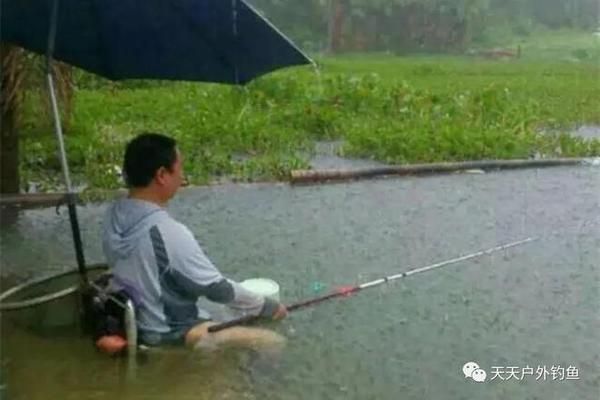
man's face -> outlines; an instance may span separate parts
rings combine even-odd
[[[157,173],[156,180],[161,191],[162,196],[166,200],[171,199],[175,194],[184,181],[183,158],[178,149],[176,151],[177,156],[171,171],[165,168],[161,168]]]

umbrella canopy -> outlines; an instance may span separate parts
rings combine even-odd
[[[151,79],[180,80],[244,84],[261,75],[283,67],[313,63],[296,46],[243,0],[58,0],[53,58],[114,80],[129,79]],[[41,54],[47,54],[55,0],[1,0],[0,39]]]

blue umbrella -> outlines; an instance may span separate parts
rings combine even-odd
[[[78,266],[83,282],[87,284],[87,279],[83,249],[76,211],[76,197],[72,188],[53,81],[49,66],[54,58],[113,80],[130,79],[154,79],[198,81],[237,84],[244,84],[261,75],[283,67],[314,63],[287,38],[243,0],[0,0],[0,40],[15,44],[37,53],[46,54],[47,64],[47,79],[64,177],[67,189],[67,200]]]
[[[243,0],[59,0],[3,0],[0,38],[41,54],[48,53],[49,34],[55,21],[54,58],[113,80],[133,78],[198,81],[244,84],[261,75],[280,68],[313,63],[295,45]]]

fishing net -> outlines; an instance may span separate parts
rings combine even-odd
[[[13,287],[0,294],[0,315],[3,325],[7,323],[45,336],[63,332],[78,332],[82,326],[82,317],[83,313],[80,280],[80,276],[77,270],[67,272],[33,280]],[[107,267],[103,265],[88,266],[88,279],[95,280],[107,272]]]

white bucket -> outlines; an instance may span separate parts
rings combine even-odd
[[[241,282],[242,287],[252,292],[265,297],[268,297],[279,302],[280,301],[280,297],[279,293],[280,289],[279,284],[273,280],[265,278],[255,278],[253,279],[249,279]]]

